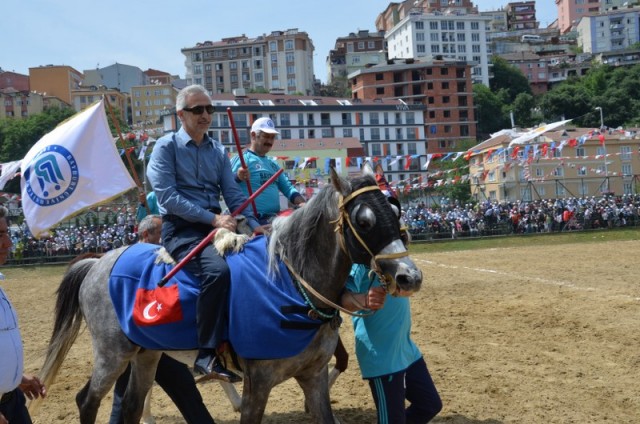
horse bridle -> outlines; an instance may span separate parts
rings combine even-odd
[[[330,223],[335,223],[336,226],[334,231],[340,234],[339,243],[342,251],[351,259],[351,255],[346,246],[344,231],[345,228],[344,223],[345,221],[351,229],[354,236],[371,257],[371,262],[370,267],[372,272],[376,274],[380,280],[382,286],[388,293],[393,295],[397,291],[397,286],[394,278],[383,274],[377,260],[386,259],[394,259],[408,256],[408,251],[389,254],[374,254],[357,232],[353,224],[346,208],[347,204],[363,193],[374,190],[380,190],[378,186],[366,186],[354,191],[345,197],[338,191],[339,199],[338,205],[339,213],[339,217]],[[357,313],[359,312],[352,312],[341,306],[327,299],[319,293],[298,274],[287,260],[283,258],[283,261],[297,282],[322,302],[335,309],[343,312],[349,315],[359,317],[371,315],[374,312]],[[309,299],[306,299],[313,311],[317,314],[329,320],[332,316],[321,312],[311,303]]]

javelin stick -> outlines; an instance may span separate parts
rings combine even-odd
[[[211,241],[214,237],[218,230],[219,229],[215,229],[208,235],[195,247],[170,271],[164,276],[158,284],[159,287],[162,287],[170,281],[170,279],[196,255],[202,251]],[[255,192],[238,207],[231,215],[234,217],[239,214],[263,191],[283,172],[282,167],[271,177]]]
[[[231,109],[229,106],[227,109],[227,114],[229,118],[231,128],[233,133],[234,139],[238,153],[242,168],[246,170],[247,168],[243,155],[242,149],[240,143]],[[251,198],[252,195],[252,189],[251,185],[250,178],[247,178],[246,182],[248,193]],[[258,214],[256,206],[254,201],[251,201],[252,206],[254,214],[257,217]]]

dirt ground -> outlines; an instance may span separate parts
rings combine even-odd
[[[636,260],[640,241],[517,248],[501,248],[472,251],[413,255],[425,275],[424,289],[412,298],[414,339],[422,350],[444,403],[444,409],[434,422],[459,423],[640,423],[640,287]],[[26,371],[32,373],[39,371],[51,330],[54,296],[63,268],[4,269],[7,280],[1,283],[18,311],[25,345]],[[89,376],[92,359],[90,342],[85,331],[73,347],[55,384],[49,388],[49,397],[33,415],[35,424],[78,422],[74,398]],[[350,320],[346,319],[341,331],[351,358],[349,369],[338,380],[332,391],[333,410],[342,423],[374,423],[375,410],[367,385],[361,380],[354,352]],[[290,380],[272,391],[264,423],[306,423],[301,390]],[[217,423],[236,423],[239,419],[217,384],[209,383],[200,388]],[[161,389],[156,389],[153,404],[154,413],[159,423],[182,423],[183,419]],[[98,422],[106,424],[111,402],[110,396],[101,406]]]

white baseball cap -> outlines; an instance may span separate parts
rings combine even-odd
[[[251,128],[251,133],[259,131],[271,134],[279,134],[279,132],[275,129],[275,125],[272,119],[267,117],[263,117],[256,120],[253,124]]]

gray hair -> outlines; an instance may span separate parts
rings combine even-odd
[[[176,100],[176,111],[179,111],[187,107],[187,97],[191,95],[201,93],[206,95],[211,100],[210,96],[206,88],[201,85],[196,84],[190,85],[186,87],[179,91]]]
[[[161,215],[150,214],[141,220],[138,226],[138,233],[140,237],[145,230],[149,233],[155,233],[160,230],[161,225],[157,224],[156,218],[161,220]]]

